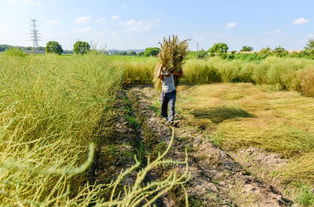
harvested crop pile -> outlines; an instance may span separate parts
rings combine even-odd
[[[161,64],[162,65],[164,69],[162,70],[167,70],[167,72],[181,72],[182,70],[182,65],[184,64],[184,60],[186,56],[188,53],[188,41],[190,40],[185,40],[180,42],[178,37],[177,35],[173,35],[166,38],[164,37],[162,43],[159,43],[161,47],[161,50],[159,54],[159,64],[156,68],[156,73]],[[161,83],[160,79],[156,78],[154,78],[155,88],[160,89],[161,87]]]

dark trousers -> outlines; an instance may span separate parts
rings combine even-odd
[[[161,116],[165,118],[169,121],[174,121],[175,111],[176,92],[177,91],[174,91],[172,92],[167,93],[163,92],[161,94]],[[168,110],[169,108],[169,112]]]

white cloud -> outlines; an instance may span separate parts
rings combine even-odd
[[[55,19],[53,20],[48,21],[49,24],[56,24],[60,23],[60,20]]]
[[[75,23],[79,24],[84,23],[86,23],[90,21],[91,19],[91,17],[89,16],[84,16],[77,18],[75,21]]]
[[[97,23],[102,23],[106,22],[106,19],[104,18],[100,18],[95,21]]]
[[[115,22],[115,20],[119,20],[120,18],[120,16],[115,15],[111,17],[113,21],[114,20]]]
[[[86,28],[82,28],[73,30],[74,33],[86,33],[91,31],[93,29],[90,27],[84,27]]]
[[[224,28],[231,29],[232,29],[236,27],[237,25],[237,23],[235,22],[230,22],[224,26],[226,27]]]
[[[308,37],[310,38],[314,38],[314,34],[309,34]]]
[[[131,19],[127,21],[123,22],[122,20],[119,24],[128,28],[126,29],[129,31],[147,31],[154,27],[160,20],[157,17],[156,19],[150,20],[139,20]]]
[[[120,25],[127,26],[131,26],[137,24],[138,21],[134,19],[131,19],[125,22],[120,22]]]
[[[309,22],[309,19],[301,18],[299,18],[295,20],[292,22],[292,24],[297,25],[305,24]]]

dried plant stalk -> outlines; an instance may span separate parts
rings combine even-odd
[[[156,66],[155,72],[156,74],[160,64],[165,68],[163,69],[169,72],[182,72],[182,65],[184,64],[184,60],[186,56],[188,53],[188,43],[189,39],[180,42],[178,37],[177,35],[173,35],[168,37],[168,38],[164,37],[162,42],[160,43],[161,51],[159,54],[159,64],[157,68]],[[159,90],[161,89],[161,83],[160,79],[155,77],[154,80],[154,84],[156,89]]]
[[[182,67],[184,59],[188,53],[188,39],[180,42],[177,35],[173,35],[166,38],[164,37],[162,43],[159,43],[161,47],[161,51],[159,55],[160,63],[170,72],[178,72],[182,70]]]

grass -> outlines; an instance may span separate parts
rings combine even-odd
[[[153,72],[155,67],[157,63],[157,58],[151,57],[146,58],[142,57],[117,57],[113,56],[112,58],[111,56],[107,58],[112,61],[117,67],[122,68],[123,68],[124,73],[123,74],[123,80],[125,84],[148,84],[152,83],[153,77]]]
[[[135,128],[139,128],[140,126],[140,125],[137,120],[135,116],[131,115],[127,115],[126,118],[127,122],[128,120],[129,125]]]
[[[314,121],[311,113],[314,109],[314,102],[313,98],[302,97],[301,95],[295,92],[271,91],[262,91],[260,88],[248,83],[241,83],[237,84],[222,84],[204,85],[191,87],[181,93],[181,97],[178,103],[187,120],[192,123],[199,123],[203,120],[210,125],[216,125],[215,138],[224,142],[223,146],[227,149],[232,150],[244,146],[258,146],[267,150],[282,153],[288,156],[296,154],[299,152],[308,152],[312,150],[314,146]]]
[[[179,91],[178,107],[181,111],[186,123],[192,126],[202,127],[215,143],[219,145],[224,149],[228,151],[233,151],[241,148],[256,147],[261,148],[269,152],[279,153],[288,159],[288,164],[285,165],[276,172],[276,176],[284,183],[306,183],[311,186],[314,186],[314,121],[313,117],[314,105],[314,98],[305,97],[296,92],[288,91],[279,91],[271,87],[263,85],[255,85],[248,83],[239,83],[235,84],[227,83],[223,84],[216,84],[195,86],[189,87]]]
[[[82,173],[66,173],[67,169],[71,169],[81,165],[86,158],[89,143],[94,141],[93,131],[96,127],[105,107],[110,106],[114,99],[114,93],[118,89],[122,71],[115,71],[114,67],[107,63],[105,59],[92,56],[74,56],[66,60],[53,55],[37,56],[0,56],[0,100],[0,112],[1,132],[0,147],[1,151],[0,162],[5,165],[1,167],[1,190],[0,199],[1,203],[12,204],[20,202],[23,206],[30,202],[46,205],[54,198],[65,194],[68,187],[72,195],[79,190],[79,184],[86,182]],[[22,171],[20,162],[27,167]],[[42,173],[28,169],[40,169]],[[66,199],[65,196],[59,200]],[[12,189],[15,189],[13,194]]]
[[[68,56],[44,55],[22,55],[12,52],[0,56],[0,185],[0,203],[9,206],[88,206],[92,205],[109,206],[136,206],[138,202],[152,203],[155,199],[154,193],[166,192],[174,186],[181,185],[188,179],[188,174],[180,175],[171,172],[165,179],[143,185],[143,180],[148,171],[163,164],[183,164],[187,162],[178,162],[164,161],[163,158],[171,146],[160,156],[140,171],[134,172],[140,166],[139,162],[130,168],[121,173],[117,179],[106,185],[92,185],[87,182],[87,170],[93,161],[95,144],[100,142],[97,138],[95,128],[105,133],[99,125],[101,117],[112,116],[116,93],[120,88],[125,72],[115,60],[101,55]],[[120,192],[116,189],[130,173],[137,174],[134,184],[126,187],[127,191]],[[134,117],[129,117],[128,121],[132,124],[136,124]],[[103,197],[105,191],[110,193],[110,198]],[[108,146],[110,150],[114,153],[114,146]]]
[[[115,92],[120,89],[121,84],[150,84],[153,78],[153,72],[158,58],[128,57],[95,55],[77,56],[28,55],[13,51],[0,56],[0,202],[9,205],[32,206],[85,206],[100,204],[107,207],[114,202],[116,206],[135,205],[131,197],[142,191],[141,180],[147,171],[163,163],[162,158],[142,170],[136,184],[125,197],[118,197],[116,186],[121,184],[124,178],[138,167],[138,163],[125,171],[109,186],[91,185],[86,182],[86,172],[93,158],[93,142],[98,143],[95,139],[95,130],[102,116],[112,115],[111,107],[115,99]],[[298,91],[307,96],[313,96],[313,71],[314,61],[305,59],[279,58],[272,57],[258,62],[229,61],[216,58],[205,60],[189,59],[184,67],[185,75],[180,81],[189,85],[220,82],[250,82],[277,86],[273,87],[265,85],[254,86],[250,83],[234,84],[229,83],[197,86],[191,87],[181,93],[178,110],[190,124],[207,126],[212,139],[224,148],[230,150],[251,146],[259,147],[266,150],[282,154],[290,160],[277,174],[284,181],[288,183],[292,181],[313,185],[314,181],[313,157],[314,129],[314,122],[313,118],[314,104],[313,98],[307,98],[294,91]],[[174,186],[184,183],[186,177],[179,177],[171,174],[166,179],[152,184],[166,191]],[[303,190],[300,196],[300,203],[311,202],[311,192]],[[110,201],[103,201],[103,191],[108,191],[113,195]],[[137,124],[133,116],[126,118],[130,124]],[[278,91],[286,88],[291,91]],[[158,110],[158,103],[154,108]],[[141,197],[144,201],[148,197]]]
[[[312,191],[311,193],[311,188],[308,186],[302,186],[300,191],[301,191],[297,199],[299,203],[300,203],[305,206],[314,206],[314,195]]]
[[[223,107],[208,107],[210,108],[198,109],[194,110],[189,113],[192,114],[195,120],[196,119],[208,119],[212,121],[214,123],[220,123],[224,121],[225,120],[234,118],[239,117],[253,117],[255,116],[247,112],[242,109],[233,108]]]
[[[229,82],[247,82],[259,84],[264,84],[275,85],[278,89],[283,90],[299,91],[306,96],[313,96],[314,84],[313,86],[314,68],[314,60],[303,58],[285,58],[271,57],[258,61],[251,62],[240,60],[227,60],[216,57],[212,57],[204,60],[194,59],[188,59],[183,67],[184,76],[178,80],[182,84],[194,85],[201,84],[206,84],[222,82],[228,83]],[[116,57],[114,56],[109,58],[125,69],[124,78],[125,83],[130,84],[151,84],[154,76],[154,69],[158,62],[157,58],[152,57],[148,58],[140,57]]]

